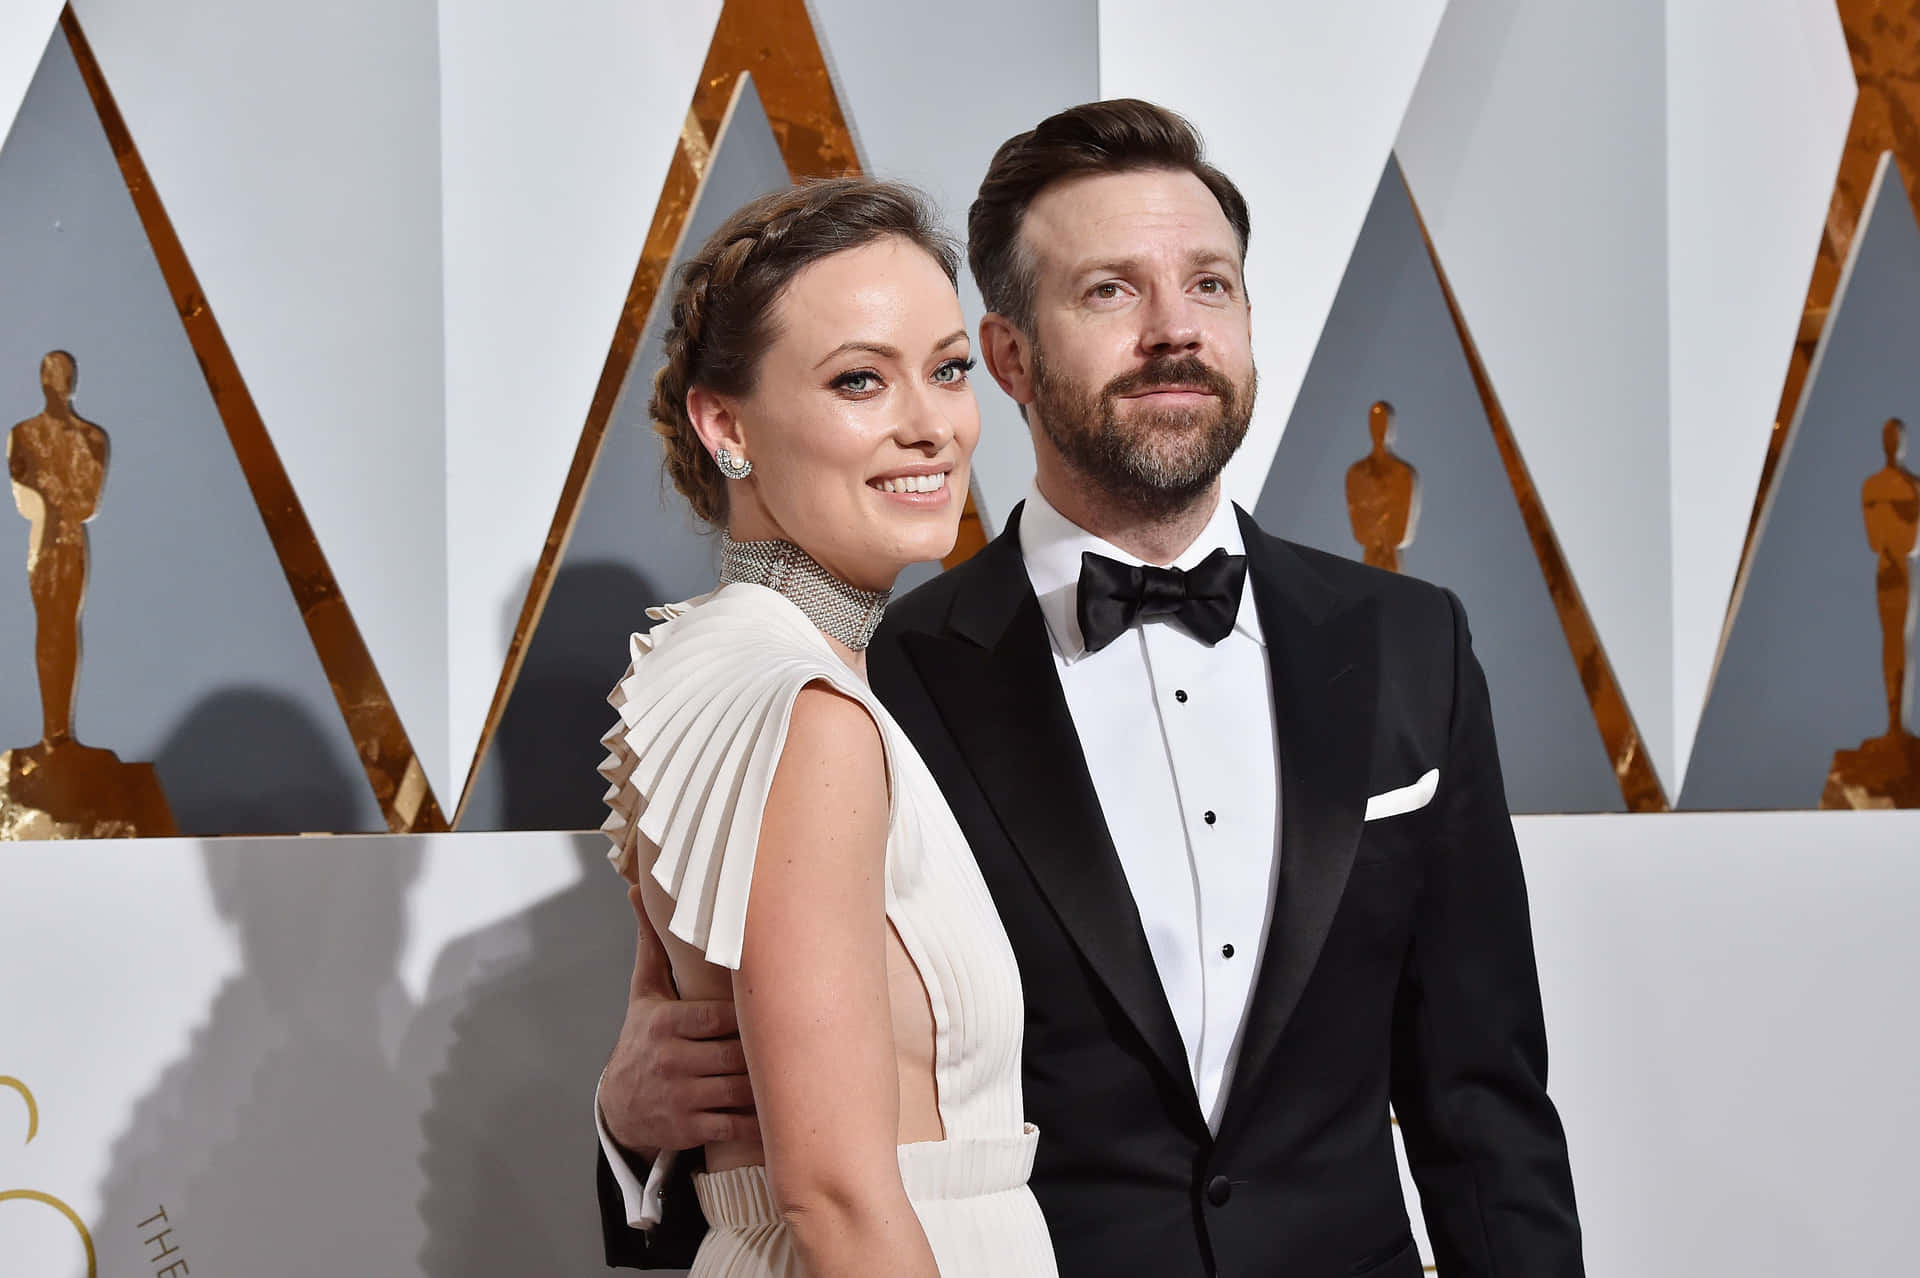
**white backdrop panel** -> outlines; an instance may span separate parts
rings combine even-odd
[[[1567,1126],[1590,1273],[1599,1278],[1893,1273],[1911,1264],[1910,1209],[1920,1188],[1907,1137],[1920,1117],[1913,1072],[1920,1032],[1908,1010],[1920,945],[1913,923],[1920,898],[1920,812],[1519,818],[1552,1053],[1551,1089]]]
[[[56,28],[63,5],[62,0],[11,0],[0,8],[0,142],[5,140],[35,73],[48,40]]]
[[[1844,32],[1832,0],[1669,0],[1667,18],[1671,498],[1676,794],[1702,713],[1728,604],[1856,93]]]
[[[635,5],[625,0],[570,0],[562,5],[450,4],[441,11],[440,35],[444,202],[448,595],[446,639],[452,773],[439,795],[449,811],[458,797],[502,668],[516,615],[549,527],[717,20],[720,2]]]
[[[0,895],[0,967],[10,978],[0,1072],[26,1081],[41,1105],[38,1138],[18,1144],[15,1097],[0,1091],[0,1182],[61,1196],[94,1228],[105,1273],[146,1272],[137,1223],[164,1205],[195,1273],[566,1274],[599,1272],[587,1103],[618,1018],[631,951],[631,915],[594,834],[464,834],[428,837],[118,842],[10,845]],[[1553,1091],[1569,1133],[1591,1274],[1604,1278],[1895,1272],[1906,1256],[1905,1211],[1920,1187],[1903,1142],[1920,1113],[1910,1074],[1920,1037],[1904,1009],[1920,946],[1911,922],[1920,896],[1920,813],[1519,818],[1526,864],[1553,1057]],[[0,1217],[0,1250],[26,1274],[71,1274],[72,1241],[43,1210],[12,1203]]]
[[[1180,111],[1204,133],[1210,158],[1240,186],[1250,205],[1253,233],[1246,272],[1262,391],[1249,437],[1225,474],[1228,496],[1251,509],[1256,502],[1446,5],[1445,0],[1354,0],[1334,6],[1310,0],[1232,0],[1210,6],[1191,21],[1169,21],[1166,6],[1145,0],[1102,0],[1100,7],[1100,86],[1102,97],[1141,97]]]
[[[75,7],[176,230],[430,780],[444,803],[449,802],[445,634],[447,561],[444,489],[440,143],[435,0],[341,0],[322,9],[231,0],[177,6],[141,0],[79,0]]]
[[[1405,172],[1655,766],[1672,792],[1674,763],[1670,529],[1664,496],[1668,486],[1664,0],[1452,0],[1400,132],[1398,150]]]

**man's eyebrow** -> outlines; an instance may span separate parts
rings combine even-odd
[[[1074,278],[1093,273],[1127,275],[1137,270],[1140,264],[1138,259],[1130,258],[1102,259],[1089,260],[1076,266],[1072,273]]]
[[[1123,275],[1128,275],[1140,269],[1142,264],[1139,258],[1117,258],[1113,259],[1092,259],[1078,265],[1072,274],[1076,278],[1093,273]],[[1187,254],[1187,264],[1193,268],[1223,266],[1236,271],[1240,268],[1238,259],[1225,251],[1211,248],[1197,248]]]
[[[858,340],[851,340],[841,344],[815,364],[816,369],[843,354],[854,351],[865,351],[879,356],[884,359],[898,360],[902,358],[897,348],[881,342]],[[967,330],[962,328],[940,340],[935,346],[935,350],[943,349],[968,338]]]

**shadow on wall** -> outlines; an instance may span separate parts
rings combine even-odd
[[[219,990],[185,1052],[138,1103],[112,1150],[110,1176],[101,1189],[101,1273],[132,1272],[149,1264],[135,1225],[164,1205],[176,1238],[191,1242],[193,1263],[212,1273],[298,1275],[389,1272],[419,1233],[412,1209],[422,1180],[411,1122],[419,1107],[389,1061],[414,1009],[395,975],[403,938],[405,895],[419,869],[419,843],[408,839],[363,846],[347,859],[324,839],[274,845],[209,840],[200,848],[215,908],[238,934],[240,971]],[[266,812],[327,810],[353,778],[309,771],[287,809],[217,806],[213,789],[180,789],[181,820],[223,821],[255,828]],[[188,748],[246,706],[244,696],[197,715],[168,748]],[[278,766],[295,768],[307,755],[281,754]]]
[[[332,743],[301,703],[277,691],[261,688],[235,688],[219,691],[196,705],[163,743],[154,762],[180,833],[188,836],[261,835],[378,830],[384,826],[364,774],[347,771]]]
[[[570,1274],[602,1271],[590,1111],[594,1086],[619,1025],[633,952],[634,920],[621,884],[606,865],[598,837],[578,840],[579,876],[573,885],[500,922],[452,941],[441,952],[402,1052],[401,1073],[428,1079],[421,1109],[425,1184],[417,1210],[426,1230],[418,1271],[429,1278],[469,1278],[477,1274]],[[624,563],[591,561],[561,567],[476,788],[468,829],[595,830],[603,819],[600,738],[614,720],[606,696],[627,666],[630,634],[652,626],[644,610],[667,600],[648,579]],[[502,620],[510,630],[518,621],[517,603]]]
[[[426,1232],[418,1269],[427,1278],[469,1278],[484,1274],[581,1274],[602,1272],[591,1106],[596,1081],[618,1029],[633,955],[634,920],[621,884],[607,866],[598,839],[581,838],[579,881],[518,915],[451,942],[441,953],[402,1053],[401,1070],[410,1077],[438,1062],[422,1112],[424,1190],[417,1207]]]
[[[606,560],[564,565],[555,575],[549,599],[475,787],[462,829],[591,830],[604,820],[603,783],[596,772],[605,752],[598,742],[615,718],[606,697],[627,666],[630,634],[651,628],[645,609],[669,601],[649,579],[627,565]],[[522,587],[502,621],[510,637],[517,620]]]

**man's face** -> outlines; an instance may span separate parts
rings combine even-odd
[[[1173,512],[1210,488],[1246,434],[1257,386],[1250,339],[1250,318],[1237,239],[1216,198],[1191,172],[1155,170],[1075,179],[1044,191],[1030,206],[1020,232],[1035,273],[1029,416],[1038,450],[1052,450],[1078,479],[1144,513]]]

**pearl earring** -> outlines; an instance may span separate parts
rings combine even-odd
[[[714,461],[725,478],[732,480],[744,479],[753,471],[752,462],[744,458],[735,458],[728,448],[722,447],[717,450]]]

